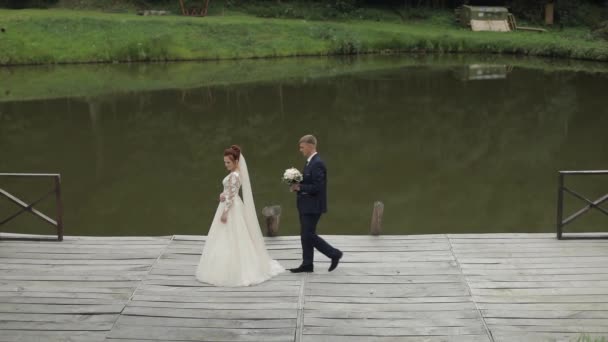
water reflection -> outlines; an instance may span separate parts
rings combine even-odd
[[[320,150],[329,167],[329,213],[319,225],[323,234],[367,234],[374,200],[385,202],[384,233],[531,232],[554,230],[556,171],[560,169],[606,169],[608,115],[603,99],[607,74],[535,70],[498,64],[483,71],[481,76],[506,74],[491,81],[475,82],[453,76],[464,70],[477,74],[471,64],[451,66],[428,64],[349,72],[329,77],[301,77],[226,85],[207,85],[191,88],[125,92],[102,95],[0,103],[0,170],[14,172],[59,172],[63,175],[66,234],[125,235],[205,234],[207,230],[224,175],[221,152],[224,147],[238,142],[247,154],[258,208],[276,203],[284,206],[280,234],[296,234],[298,230],[294,198],[279,181],[284,168],[304,165],[297,151],[297,138],[306,133],[315,133],[320,139]],[[608,192],[608,179],[581,179],[578,189],[592,197]],[[26,232],[49,231],[36,221],[23,217],[2,230]],[[590,214],[570,229],[606,230],[607,219]],[[25,196],[36,191],[37,185],[0,180],[0,187]],[[0,201],[0,217],[14,211],[8,202]],[[566,203],[573,210],[574,200]]]

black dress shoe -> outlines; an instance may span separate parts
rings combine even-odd
[[[338,265],[341,258],[342,258],[343,254],[342,252],[339,252],[339,254],[336,258],[332,258],[331,264],[328,270],[330,272],[336,269]]]
[[[297,268],[290,269],[291,272],[294,273],[312,273],[314,268],[313,265],[302,265]]]

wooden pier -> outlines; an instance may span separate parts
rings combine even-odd
[[[64,242],[49,242],[0,240],[0,341],[264,341],[369,342],[450,341],[458,342],[505,341],[575,341],[584,334],[591,337],[608,337],[608,240],[556,240],[554,234],[485,234],[479,235],[355,236],[325,236],[331,243],[344,251],[344,258],[337,271],[327,274],[328,261],[317,253],[316,273],[306,275],[285,273],[261,285],[242,288],[218,288],[197,283],[193,274],[205,241],[203,236],[135,237],[65,237]],[[300,237],[274,237],[266,239],[271,255],[288,268],[300,264]]]

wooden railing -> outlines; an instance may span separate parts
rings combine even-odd
[[[13,219],[25,212],[28,212],[46,222],[56,227],[57,231],[57,240],[62,242],[64,233],[63,226],[63,210],[61,196],[61,174],[36,174],[14,173],[0,173],[0,177],[17,178],[53,178],[54,182],[54,188],[37,200],[29,204],[1,188],[0,189],[0,195],[2,195],[12,202],[18,205],[21,209],[8,217],[0,221],[0,226],[2,226]],[[53,219],[37,210],[33,207],[54,193],[56,200],[56,218]],[[20,239],[32,240],[32,238],[8,238],[0,236],[0,239]],[[38,238],[37,240],[48,240],[46,239]]]
[[[187,6],[184,2],[183,0],[179,0],[180,6],[182,13],[182,15],[187,16],[197,16],[204,17],[207,15],[209,3],[209,0],[202,0],[201,2],[201,6]]]
[[[557,207],[557,239],[562,239],[563,235],[563,227],[572,222],[579,217],[592,209],[595,209],[607,215],[608,215],[608,210],[604,209],[600,205],[608,200],[608,194],[604,195],[595,201],[590,200],[578,193],[570,189],[565,186],[565,177],[569,176],[600,175],[608,175],[608,170],[590,170],[586,171],[559,171]],[[565,219],[563,217],[563,206],[564,192],[566,192],[586,203],[587,205]]]

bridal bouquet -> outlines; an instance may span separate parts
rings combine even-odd
[[[283,182],[291,186],[291,185],[299,183],[303,180],[303,176],[302,175],[298,169],[292,167],[286,170],[285,171],[283,176],[282,179]]]

